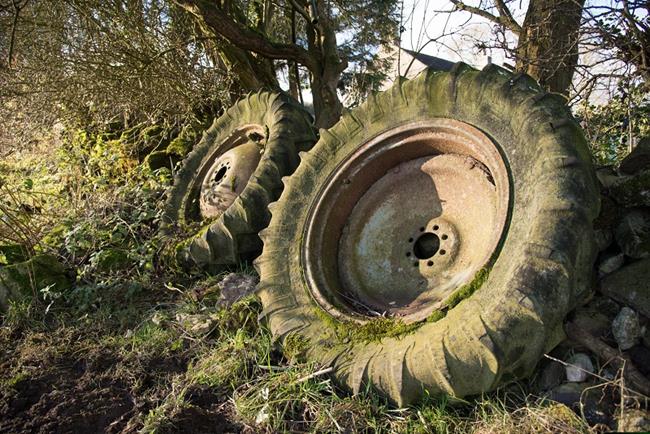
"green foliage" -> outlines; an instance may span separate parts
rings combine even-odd
[[[630,150],[630,134],[634,140],[650,135],[650,99],[647,92],[643,86],[626,86],[622,82],[616,95],[605,104],[600,105],[592,104],[586,104],[577,108],[577,115],[580,120],[591,148],[594,160],[599,164],[617,164]]]

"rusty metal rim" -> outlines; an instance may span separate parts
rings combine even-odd
[[[489,172],[498,197],[497,210],[498,221],[491,237],[491,253],[496,250],[503,237],[507,219],[511,187],[507,167],[497,146],[487,135],[467,123],[447,118],[435,118],[398,125],[364,142],[346,157],[330,174],[310,206],[305,227],[301,249],[301,259],[304,276],[311,296],[320,307],[336,318],[363,323],[371,318],[368,314],[351,303],[342,285],[337,262],[339,242],[343,228],[355,205],[368,189],[390,169],[404,162],[423,157],[447,154],[466,155],[483,164]],[[441,306],[437,303],[425,306],[400,318],[406,323],[423,320]],[[472,280],[473,275],[461,283],[457,287]]]
[[[189,192],[188,201],[189,206],[185,206],[185,218],[191,220],[201,220],[217,216],[226,209],[213,210],[216,212],[206,216],[202,210],[205,206],[203,202],[203,193],[206,187],[205,182],[209,177],[217,174],[222,167],[229,171],[234,162],[232,157],[222,161],[222,156],[228,152],[240,146],[250,143],[252,137],[264,137],[264,126],[257,124],[245,124],[233,130],[217,145],[212,147],[214,150],[203,161],[191,183],[188,188]],[[241,176],[248,179],[255,169]],[[235,154],[234,159],[238,158]]]

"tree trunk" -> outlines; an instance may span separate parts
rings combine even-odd
[[[573,75],[578,59],[578,43],[581,20],[581,15],[585,0],[531,0],[526,15],[516,51],[517,63],[517,69],[530,75],[537,80],[550,91],[567,95],[572,81]]]

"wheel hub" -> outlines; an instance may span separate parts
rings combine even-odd
[[[215,217],[226,211],[244,189],[250,177],[254,172],[261,158],[261,146],[259,140],[262,136],[262,127],[258,125],[248,125],[233,132],[217,150],[200,171],[204,175],[197,178],[201,180],[198,194],[200,217],[204,219]]]
[[[384,315],[400,317],[408,322],[422,320],[443,303],[456,289],[469,282],[477,272],[489,262],[501,238],[507,215],[509,186],[506,168],[498,151],[488,137],[470,125],[449,119],[437,119],[426,123],[415,123],[390,130],[362,146],[336,170],[311,213],[303,253],[309,286],[316,301],[332,314],[359,320],[369,316]]]

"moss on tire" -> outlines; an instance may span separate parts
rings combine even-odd
[[[218,272],[243,260],[249,260],[257,256],[261,250],[258,232],[267,226],[270,218],[267,205],[278,198],[282,190],[281,177],[291,174],[298,164],[298,152],[310,149],[316,141],[311,115],[301,106],[284,93],[260,91],[243,98],[213,122],[200,141],[185,159],[174,179],[174,184],[168,194],[163,220],[166,233],[194,231],[195,235],[188,238],[173,249],[172,255],[179,264],[186,268],[198,267],[210,272]],[[259,161],[232,203],[221,212],[208,218],[202,217],[199,211],[197,197],[205,170],[215,159],[229,150],[229,137],[239,130],[255,124],[258,128],[256,140],[259,146]],[[231,179],[237,179],[235,173]]]
[[[462,397],[484,392],[530,374],[541,356],[560,341],[563,318],[588,292],[595,252],[591,224],[600,209],[595,179],[584,137],[560,96],[546,93],[527,75],[515,75],[493,64],[480,71],[459,63],[450,72],[425,71],[411,81],[403,80],[346,115],[328,131],[321,131],[320,140],[309,153],[301,153],[301,164],[292,177],[284,178],[285,188],[278,202],[271,205],[272,218],[269,227],[261,232],[264,250],[255,263],[261,278],[258,289],[264,308],[261,318],[267,321],[275,338],[282,341],[295,334],[308,341],[306,358],[332,367],[336,382],[355,393],[371,386],[398,406],[414,402],[426,394]],[[340,329],[369,329],[368,325],[351,322],[326,312],[314,297],[306,272],[306,256],[300,253],[307,236],[305,229],[313,205],[331,181],[331,174],[365,144],[393,127],[434,118],[455,119],[477,128],[493,140],[506,163],[510,186],[509,213],[499,248],[490,262],[490,272],[473,280],[481,283],[443,310],[434,311],[435,320],[422,320],[404,328],[398,322],[380,339],[368,339],[350,332],[341,337]]]

